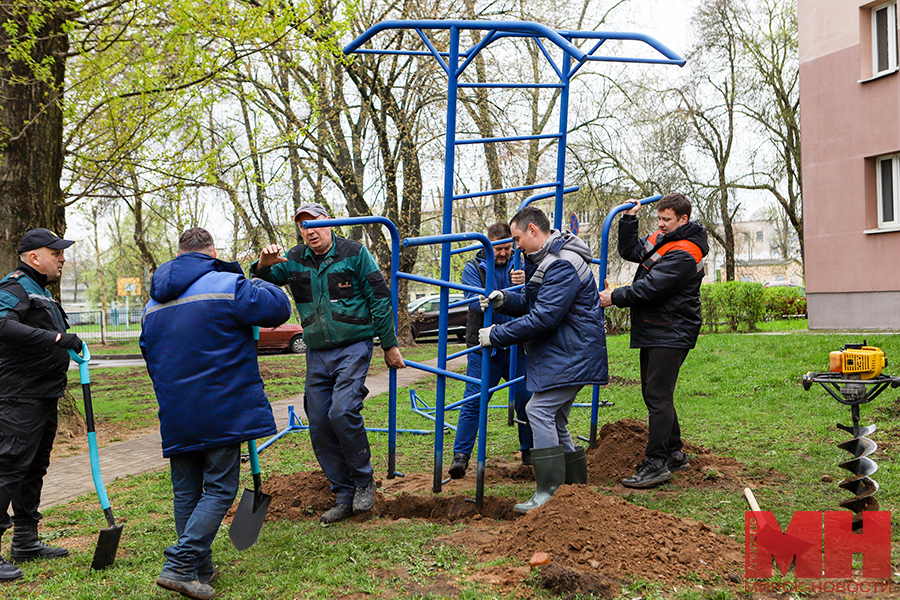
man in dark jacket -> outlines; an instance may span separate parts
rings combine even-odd
[[[683,444],[674,402],[674,392],[680,367],[697,340],[701,325],[700,287],[703,277],[704,258],[708,252],[707,231],[700,224],[690,221],[691,202],[681,193],[669,193],[657,203],[658,231],[639,239],[637,215],[641,205],[639,200],[633,200],[635,206],[624,213],[619,224],[618,250],[623,259],[639,263],[632,285],[610,291],[608,287],[600,293],[602,306],[631,307],[631,348],[640,348],[640,362],[642,394],[649,413],[649,436],[645,458],[638,467],[635,474],[623,480],[623,486],[635,488],[650,488],[669,480],[672,471],[689,469],[688,457],[682,452]]]
[[[263,248],[259,261],[250,267],[254,275],[278,285],[289,284],[303,328],[303,337],[307,346],[304,409],[308,419],[311,442],[318,461],[336,496],[336,504],[319,518],[324,523],[335,523],[358,513],[369,511],[375,504],[376,488],[369,444],[362,415],[363,401],[368,393],[365,382],[373,351],[373,335],[379,337],[386,364],[393,369],[406,367],[398,348],[389,289],[372,255],[360,242],[336,237],[328,227],[299,229],[305,243],[294,247],[284,257],[278,244]],[[298,207],[294,218],[299,227],[303,220],[328,219],[328,213],[320,203],[307,203]]]
[[[203,228],[191,228],[180,235],[178,256],[160,266],[152,277],[150,299],[144,311],[140,344],[158,401],[163,456],[170,459],[177,543],[164,550],[165,563],[156,584],[193,598],[211,599],[215,592],[209,584],[216,572],[212,559],[211,545],[225,514],[236,496],[239,484],[240,443],[278,433],[259,372],[253,326],[276,327],[290,317],[290,301],[280,288],[267,282],[246,280],[238,264],[217,260],[212,236]]]
[[[0,535],[13,526],[11,559],[14,564],[40,558],[57,558],[69,555],[66,549],[44,545],[38,538],[39,507],[43,478],[47,470],[57,427],[57,401],[65,392],[69,359],[66,348],[81,352],[83,343],[76,335],[67,333],[66,314],[44,286],[59,279],[65,262],[64,250],[74,242],[62,239],[45,228],[29,230],[23,237],[17,250],[20,259],[16,269],[0,281]],[[0,581],[12,580],[22,576],[22,571],[0,557]],[[13,510],[12,521],[7,512],[11,503]]]
[[[458,479],[464,476],[472,453],[478,429],[481,384],[468,382],[465,388],[464,399],[469,399],[461,405],[453,449],[453,461],[448,471],[451,478]],[[512,252],[512,241],[493,245],[494,257],[494,274],[493,289],[502,290],[524,283],[525,271],[513,269]],[[522,463],[526,465],[532,464],[531,456],[532,436],[524,408],[531,396],[523,382],[516,385],[514,406],[518,421],[518,433]],[[480,251],[465,264],[460,283],[471,287],[484,288],[486,281],[486,259],[484,249]],[[489,388],[497,386],[501,379],[508,380],[510,374],[511,348],[491,348]],[[478,331],[483,325],[484,315],[478,302],[473,302],[468,309],[466,340],[468,347],[479,346]],[[482,376],[482,361],[481,350],[467,355],[466,376],[480,380]],[[487,237],[493,242],[511,239],[511,233],[507,223],[496,223],[488,228]],[[518,345],[516,355],[516,378],[526,373],[526,359],[523,347]],[[495,324],[511,321],[513,317],[496,313],[494,319]],[[466,291],[465,298],[477,298],[477,293]]]
[[[562,483],[587,483],[587,470],[584,449],[575,447],[567,428],[568,416],[577,394],[584,385],[608,383],[608,371],[605,337],[596,282],[590,269],[591,252],[585,243],[572,234],[551,230],[546,215],[536,207],[524,207],[512,218],[510,225],[513,238],[536,268],[528,277],[524,295],[495,290],[483,303],[492,302],[496,311],[520,317],[509,322],[484,328],[478,332],[482,347],[506,346],[524,343],[528,360],[526,386],[533,394],[526,407],[535,442],[532,452],[537,489],[530,501],[515,505],[514,510],[520,514],[544,504]]]

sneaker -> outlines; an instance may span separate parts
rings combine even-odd
[[[469,455],[464,453],[455,453],[453,459],[453,460],[449,469],[449,474],[452,479],[460,479],[464,477],[469,463]]]
[[[666,464],[669,471],[672,472],[687,470],[691,467],[688,456],[684,453],[680,451],[676,451],[667,457]]]
[[[22,577],[23,573],[20,569],[7,561],[7,560],[0,556],[0,581],[11,581]]]
[[[336,503],[333,507],[321,515],[320,522],[327,524],[338,522],[346,519],[353,515],[353,510],[351,504],[347,503]]]
[[[376,484],[373,478],[366,486],[356,487],[352,504],[352,509],[354,513],[362,513],[371,510],[374,506],[376,498]]]
[[[641,464],[637,466],[636,472],[633,476],[623,479],[622,483],[625,487],[643,489],[654,487],[670,479],[671,473],[665,463],[659,465],[655,464],[652,460],[644,459]]]
[[[521,461],[522,465],[527,466],[533,466],[533,461],[531,453],[531,449],[525,449],[521,451]]]
[[[209,585],[198,580],[183,581],[171,579],[162,575],[155,581],[158,586],[177,592],[185,596],[199,600],[211,600],[215,595],[215,590]]]

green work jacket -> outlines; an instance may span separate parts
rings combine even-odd
[[[378,336],[383,349],[387,349],[398,345],[391,306],[390,290],[371,253],[359,242],[332,235],[333,245],[323,257],[317,257],[305,243],[291,248],[286,255],[287,261],[260,270],[257,260],[250,267],[251,275],[278,285],[289,285],[303,328],[303,339],[310,349],[325,349],[341,347]]]

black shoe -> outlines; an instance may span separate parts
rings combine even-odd
[[[643,489],[654,487],[670,479],[671,473],[665,463],[658,465],[651,460],[645,458],[640,465],[638,465],[636,472],[633,476],[623,479],[622,483],[625,487]]]
[[[688,456],[684,452],[678,451],[668,456],[666,461],[666,465],[670,472],[674,472],[678,471],[687,470],[691,467]]]
[[[321,515],[320,522],[327,524],[334,523],[344,520],[353,515],[353,510],[351,504],[347,503],[336,503],[333,507]]]
[[[521,461],[522,465],[527,466],[533,466],[533,461],[531,453],[531,449],[525,449],[521,451]]]
[[[185,596],[199,600],[211,600],[215,595],[215,590],[209,585],[198,580],[182,581],[168,578],[162,575],[155,581],[158,586],[177,592]]]
[[[367,486],[356,487],[352,504],[352,509],[354,513],[361,513],[369,511],[374,507],[376,498],[376,484],[373,478]]]
[[[453,459],[453,460],[449,469],[449,474],[452,479],[460,479],[464,477],[469,463],[469,455],[464,453],[455,453]]]
[[[19,568],[11,564],[2,557],[0,557],[0,581],[11,581],[22,577],[23,573]]]

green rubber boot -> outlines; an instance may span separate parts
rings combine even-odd
[[[557,446],[548,448],[532,449],[532,454],[536,483],[536,490],[532,498],[524,503],[516,504],[513,509],[516,513],[523,514],[532,509],[541,506],[550,499],[560,485],[564,484],[566,479],[566,466],[565,457],[562,446]]]
[[[586,459],[585,449],[582,446],[573,452],[565,453],[565,484],[587,484],[588,473]]]

